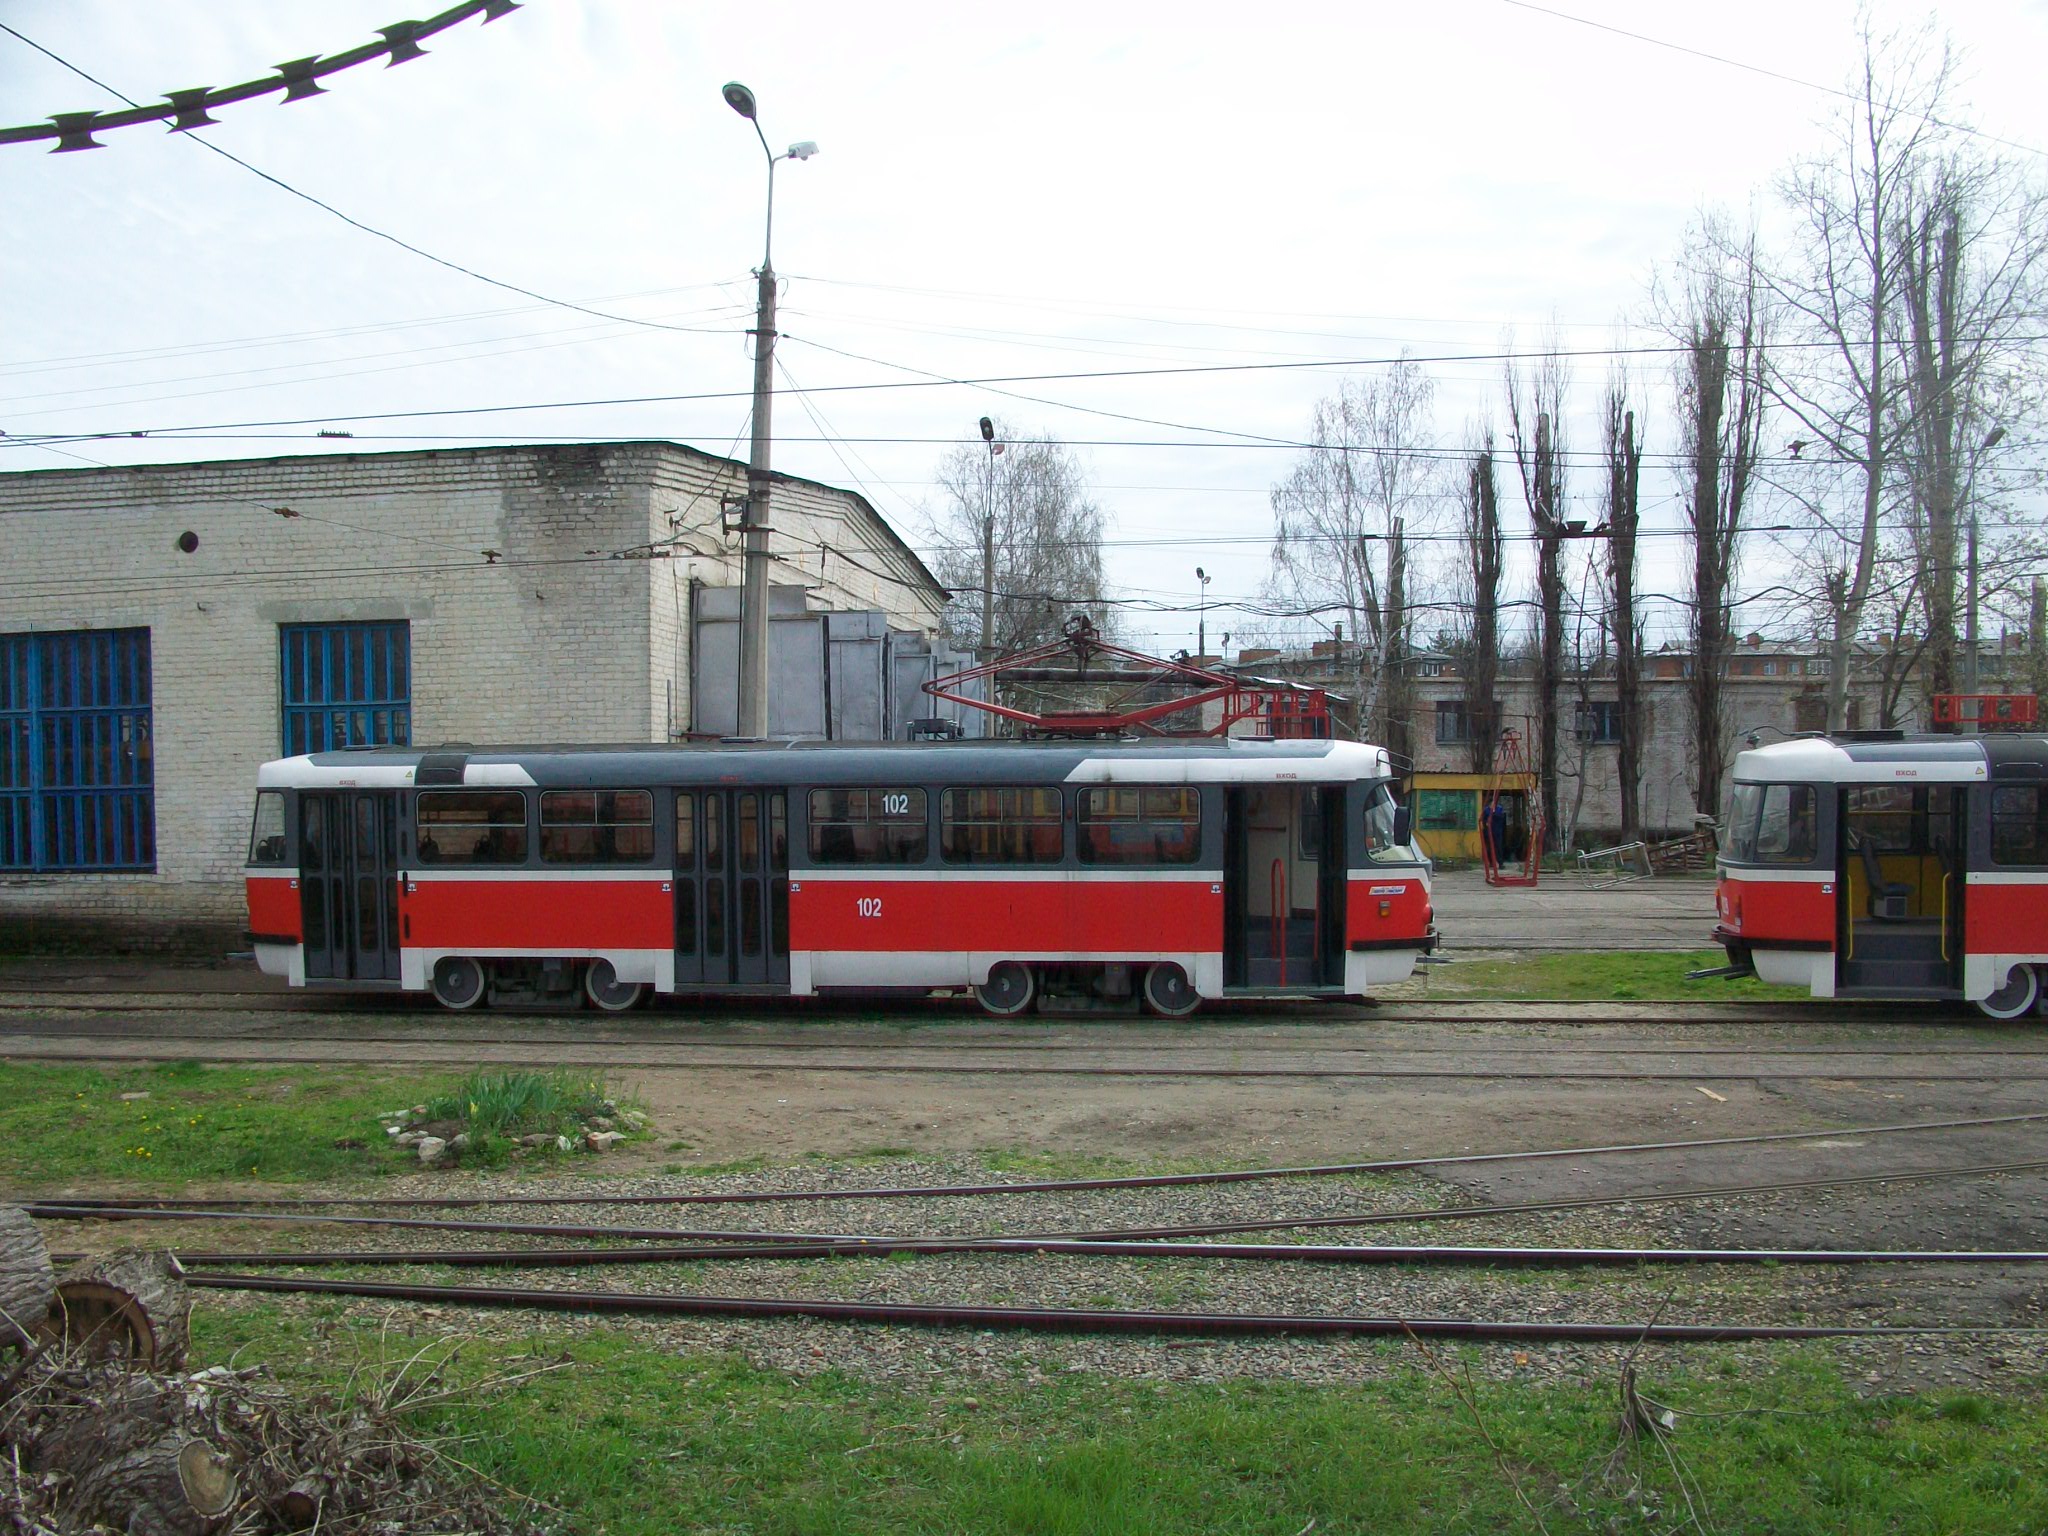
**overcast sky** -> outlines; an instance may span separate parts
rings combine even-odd
[[[778,170],[774,262],[784,279],[784,387],[1387,358],[1406,348],[1426,358],[1535,346],[1552,324],[1571,347],[1626,345],[1652,276],[1703,204],[1746,210],[1792,156],[1820,148],[1838,86],[1856,57],[1847,0],[1673,6],[1561,0],[1574,19],[1501,0],[1264,5],[689,4],[531,0],[506,19],[446,31],[417,62],[345,71],[316,99],[223,107],[211,141],[364,224],[503,282],[686,332],[606,321],[520,297],[402,250],[153,125],[111,131],[91,154],[0,145],[0,429],[10,435],[216,429],[63,445],[105,463],[483,442],[661,437],[745,456],[746,349],[766,179],[759,143],[719,97],[728,78],[754,88],[771,145],[816,139],[819,156]],[[1250,627],[1228,604],[1256,597],[1269,565],[1270,489],[1290,455],[1255,438],[1295,438],[1346,368],[1286,368],[834,392],[777,399],[775,467],[862,490],[916,544],[938,459],[985,415],[1077,444],[1108,523],[1108,566],[1133,639],[1160,650],[1193,645],[1196,565],[1211,573],[1209,636]],[[0,0],[0,20],[127,97],[256,79],[282,60],[346,51],[406,14],[396,0]],[[2048,0],[1950,0],[1941,19],[1961,49],[1972,121],[1985,132],[2048,148]],[[0,126],[119,103],[47,57],[0,33]],[[1440,442],[1498,403],[1498,362],[1432,362]],[[1577,362],[1572,446],[1590,455],[1606,358]],[[648,396],[706,398],[378,421],[370,415]],[[1645,528],[1677,527],[1669,472],[1645,470]],[[1661,364],[1644,367],[1653,453],[1672,426]],[[1646,542],[1646,587],[1676,590],[1676,538]],[[19,442],[0,446],[0,469],[59,468],[79,460]],[[1795,78],[1789,82],[1584,25],[1603,22]],[[1915,24],[1923,9],[1884,2],[1879,24]],[[1260,630],[1303,641],[1321,632],[1301,619]]]

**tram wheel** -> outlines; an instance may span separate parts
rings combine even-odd
[[[1151,1012],[1168,1017],[1179,1017],[1192,1013],[1201,1000],[1182,967],[1170,962],[1161,962],[1149,967],[1144,980],[1144,999]]]
[[[987,980],[975,988],[976,997],[986,1012],[999,1017],[1020,1014],[1030,1007],[1035,998],[1037,989],[1035,976],[1029,967],[1019,962],[1001,962],[991,967]]]
[[[481,964],[472,957],[448,956],[436,961],[430,980],[430,988],[436,1000],[451,1010],[463,1010],[473,1007],[483,998],[486,988],[486,978]]]
[[[618,980],[615,969],[610,961],[600,958],[591,962],[584,972],[584,991],[591,1004],[602,1011],[623,1012],[635,1007],[647,993],[646,983],[623,983]]]
[[[2036,969],[2028,965],[2017,965],[2012,968],[2004,985],[1983,999],[1977,1000],[1976,1005],[1981,1012],[1994,1019],[2008,1020],[2020,1017],[2032,1011],[2039,999],[2040,983]]]

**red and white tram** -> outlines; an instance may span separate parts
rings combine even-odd
[[[967,742],[348,751],[282,759],[261,768],[246,885],[258,964],[298,986],[429,991],[447,1006],[581,994],[600,1009],[626,1009],[652,992],[808,995],[832,989],[972,989],[990,1013],[1141,999],[1157,1013],[1186,1014],[1205,999],[1239,996],[1354,996],[1406,976],[1434,943],[1428,861],[1413,847],[1386,751],[1349,742]]]
[[[1993,1018],[2016,1018],[2041,1006],[2048,969],[2048,736],[1914,736],[1874,732],[1792,740],[1738,754],[1718,870],[1716,936],[1732,963],[1766,981],[1804,986],[1816,997],[1967,999]]]

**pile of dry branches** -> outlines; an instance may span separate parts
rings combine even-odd
[[[129,1253],[54,1282],[46,1304],[35,1293],[52,1271],[31,1224],[0,1207],[0,1466],[0,1536],[54,1536],[106,1532],[135,1536],[241,1536],[302,1531],[343,1536],[410,1536],[415,1533],[535,1536],[545,1528],[507,1511],[519,1501],[408,1424],[434,1403],[555,1368],[546,1364],[495,1383],[451,1385],[445,1373],[456,1347],[448,1342],[360,1368],[335,1392],[311,1396],[293,1390],[259,1366],[183,1371],[189,1293],[163,1255]]]

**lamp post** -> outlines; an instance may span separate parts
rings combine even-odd
[[[747,87],[736,81],[725,84],[722,95],[729,106],[753,125],[767,161],[768,178],[763,260],[757,273],[758,287],[751,441],[746,509],[743,521],[744,575],[741,612],[738,711],[738,733],[744,737],[765,736],[768,729],[768,594],[770,478],[772,433],[773,351],[776,334],[776,282],[771,261],[775,164],[784,159],[805,160],[818,151],[816,143],[801,140],[779,156],[770,149],[758,120],[756,98]]]
[[[985,415],[978,423],[981,436],[988,448],[984,490],[982,589],[981,638],[981,659],[986,662],[994,659],[997,653],[994,636],[994,527],[993,488],[996,458],[1004,451],[1004,445],[996,441],[993,420]]]
[[[1200,585],[1200,597],[1198,601],[1198,641],[1196,655],[1198,665],[1202,664],[1207,655],[1206,646],[1206,589],[1211,579],[1199,565],[1194,569]]]
[[[1967,541],[1965,692],[1975,694],[1979,688],[1979,644],[1978,621],[1979,583],[1979,512],[1974,488],[1975,468],[1973,463],[1967,489],[1970,505]],[[1993,449],[2004,436],[2004,426],[1995,426],[1980,444],[1980,453]]]

